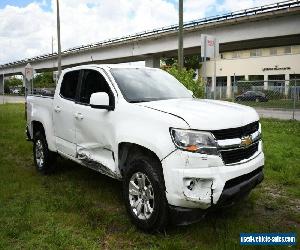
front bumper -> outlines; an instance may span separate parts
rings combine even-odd
[[[227,183],[232,183],[232,180],[246,176],[252,172],[260,168],[264,165],[264,155],[262,151],[262,143],[260,140],[258,150],[251,158],[235,164],[225,165],[220,157],[211,155],[210,156],[178,150],[175,151],[163,160],[162,163],[166,188],[166,195],[169,205],[176,207],[181,207],[182,209],[191,208],[197,208],[206,209],[215,205],[222,203],[222,201],[232,198],[236,199],[237,197],[233,197],[235,193],[237,193],[236,196],[240,196],[241,192],[235,192],[236,190],[242,188],[239,186],[233,185],[229,187]],[[256,185],[246,185],[251,189]]]
[[[240,200],[244,197],[248,195],[251,190],[260,183],[261,183],[264,177],[263,170],[263,166],[255,170],[250,173],[243,175],[226,182],[225,186],[221,195],[217,203],[213,205],[209,208],[204,210],[205,209],[193,208],[184,208],[170,205],[170,215],[174,224],[179,225],[186,225],[198,221],[205,216],[208,212],[213,210],[217,208],[231,205]]]

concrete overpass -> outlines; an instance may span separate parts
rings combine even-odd
[[[210,34],[218,37],[220,45],[220,52],[263,47],[267,47],[296,44],[300,44],[300,0],[294,0],[238,11],[224,15],[189,22],[184,24],[184,51],[185,55],[194,54],[200,54],[200,49],[201,45],[200,38],[200,34]],[[76,47],[63,51],[62,56],[62,68],[83,64],[96,63],[118,63],[145,60],[147,66],[155,67],[159,67],[159,59],[163,57],[176,56],[178,43],[177,38],[178,25],[175,25],[124,37],[106,40],[99,43]],[[0,66],[0,75],[4,74],[6,76],[20,74],[28,62],[39,72],[57,69],[57,54],[54,53],[5,64]]]

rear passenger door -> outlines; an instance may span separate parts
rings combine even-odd
[[[74,120],[74,111],[75,99],[77,91],[77,88],[79,81],[80,70],[72,71],[64,73],[63,78],[59,91],[55,96],[53,106],[54,112],[53,110],[54,131],[57,149],[59,152],[69,156],[75,157],[76,153],[75,127]]]
[[[112,91],[108,83],[108,79],[103,71],[99,72],[98,70],[86,69],[83,72],[80,90],[75,106],[75,122],[76,132],[77,156],[83,163],[100,172],[113,176],[115,171],[114,150],[113,145],[115,145],[114,138],[115,140],[113,121],[114,111],[110,111],[103,109],[95,109],[90,106],[90,98],[93,93],[102,92],[106,92],[110,98],[110,105],[113,100],[114,96]]]

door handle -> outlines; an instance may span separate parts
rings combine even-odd
[[[76,115],[74,115],[77,120],[82,120],[83,118],[83,117],[82,113],[78,112],[76,113],[74,114]]]
[[[54,109],[56,113],[57,111],[57,113],[61,112],[61,107],[60,106],[56,106]]]

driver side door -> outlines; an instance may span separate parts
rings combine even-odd
[[[114,111],[109,111],[105,109],[95,109],[90,106],[90,98],[93,93],[101,92],[105,92],[109,94],[110,98],[112,98],[112,92],[105,74],[93,69],[83,70],[82,80],[79,92],[75,106],[75,119],[76,141],[76,146],[77,158],[89,167],[108,175],[114,175],[116,166],[114,158],[114,154],[115,150],[113,146],[115,144],[114,140],[115,136],[114,126],[113,125]]]

